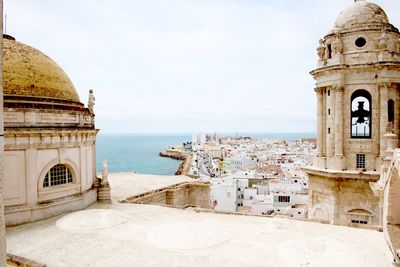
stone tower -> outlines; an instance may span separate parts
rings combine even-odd
[[[316,81],[317,107],[317,155],[313,164],[303,169],[309,174],[310,196],[309,218],[320,220],[324,220],[337,224],[358,226],[363,225],[382,226],[382,208],[378,198],[373,194],[369,183],[379,180],[381,168],[388,142],[387,137],[388,132],[399,135],[399,116],[400,52],[400,35],[398,29],[391,25],[383,9],[376,4],[365,1],[356,1],[340,13],[332,30],[320,41],[317,49],[318,59],[317,68],[310,73]]]

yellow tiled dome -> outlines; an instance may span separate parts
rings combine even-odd
[[[4,96],[17,96],[59,99],[75,102],[80,102],[79,96],[76,91],[71,81],[64,71],[50,58],[36,49],[16,41],[10,36],[4,36],[3,41],[3,56],[4,68],[3,72],[4,92]]]

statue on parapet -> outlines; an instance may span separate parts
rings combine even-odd
[[[88,108],[90,112],[90,113],[94,114],[95,96],[94,98],[93,90],[91,88],[89,91],[88,107]]]
[[[105,159],[102,163],[102,180],[101,184],[109,183],[108,182],[108,167],[107,162]]]
[[[325,45],[325,41],[322,39],[320,39],[319,42],[320,45],[319,46],[317,49],[318,57],[319,55],[320,60],[324,61],[325,59],[325,52],[326,48]]]
[[[101,181],[99,181],[98,187],[97,186],[98,190],[97,197],[98,202],[104,203],[108,203],[108,204],[112,203],[111,198],[111,192],[110,194],[111,189],[108,180],[108,166],[106,161],[105,159],[102,163],[102,174]],[[101,179],[99,177],[98,180],[99,180]]]

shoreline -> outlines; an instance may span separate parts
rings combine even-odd
[[[175,173],[175,175],[188,175],[188,173],[192,159],[192,154],[179,151],[163,150],[165,151],[160,152],[159,155],[161,157],[167,157],[175,160],[179,160],[182,161],[177,170]]]

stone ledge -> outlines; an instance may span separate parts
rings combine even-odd
[[[351,171],[352,170],[346,171],[341,171],[329,169],[322,169],[311,166],[308,166],[300,168],[309,175],[323,176],[329,178],[337,179],[340,178],[355,179],[371,181],[377,181],[381,178],[379,172],[369,171],[355,171],[357,170]]]
[[[17,256],[11,254],[7,254],[7,267],[19,266],[24,267],[46,267],[46,265],[32,260],[27,259],[23,257]]]

